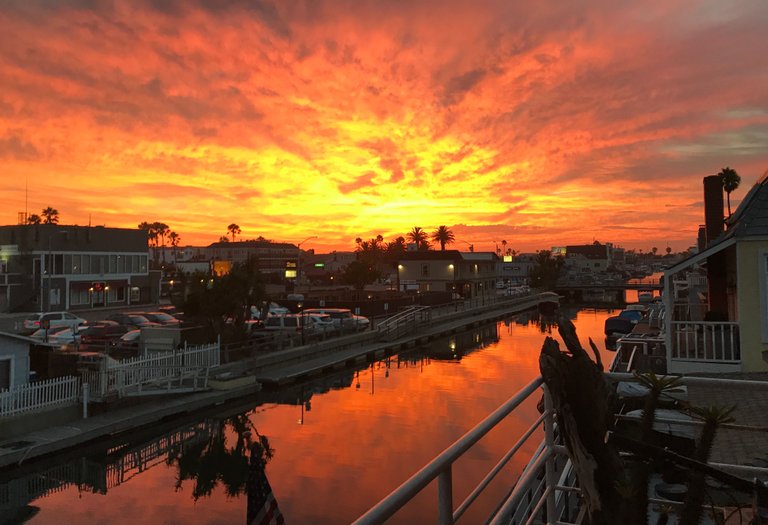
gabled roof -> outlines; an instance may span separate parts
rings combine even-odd
[[[703,251],[693,255],[666,270],[664,275],[671,275],[704,260],[713,255],[734,244],[739,240],[748,237],[768,237],[768,172],[766,172],[749,191],[733,215],[726,222],[728,229]]]
[[[494,252],[461,252],[457,250],[424,250],[422,251],[408,251],[403,253],[399,258],[401,260],[450,260],[455,261],[459,260],[470,261],[494,261],[499,258]]]
[[[740,238],[751,236],[768,236],[768,170],[750,190],[731,217],[726,221],[727,229],[717,240],[733,237]]]

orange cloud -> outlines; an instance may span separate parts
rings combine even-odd
[[[471,2],[367,3],[335,1],[294,4],[279,2],[137,2],[52,4],[40,0],[0,6],[0,191],[4,222],[11,223],[24,208],[26,180],[31,211],[50,205],[60,210],[62,222],[134,226],[143,220],[163,220],[192,244],[216,240],[234,220],[247,238],[259,236],[290,241],[323,232],[313,248],[350,249],[357,236],[397,236],[417,224],[429,230],[443,223],[481,250],[500,238],[523,250],[594,239],[647,248],[649,242],[681,249],[692,244],[703,212],[687,204],[701,200],[701,178],[729,164],[740,171],[746,187],[764,171],[768,129],[768,53],[761,53],[768,10],[760,0],[724,6],[681,1],[631,8],[601,1],[577,8],[554,3],[520,6],[492,0],[480,8]]]

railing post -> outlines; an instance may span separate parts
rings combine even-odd
[[[83,419],[87,419],[88,417],[89,390],[89,383],[82,383],[82,403],[83,407],[82,409]]]
[[[452,466],[449,464],[445,469],[441,471],[438,477],[438,495],[439,525],[454,525],[453,516],[452,478]]]
[[[546,416],[544,420],[545,430],[545,450],[550,453],[545,465],[546,486],[547,492],[546,501],[547,525],[557,523],[556,509],[555,488],[557,485],[557,477],[555,469],[555,458],[554,449],[555,445],[554,430],[554,409],[552,399],[548,388],[545,383],[542,387],[544,391],[545,409]]]

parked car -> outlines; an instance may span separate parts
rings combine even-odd
[[[332,318],[327,314],[313,314],[308,316],[311,320],[314,329],[319,332],[328,333],[332,332],[337,330],[336,326]]]
[[[26,332],[31,333],[42,327],[44,321],[49,321],[49,328],[65,327],[73,329],[87,324],[86,320],[65,311],[58,311],[54,312],[42,312],[29,315],[23,322],[23,327]]]
[[[60,344],[78,344],[82,338],[77,331],[65,326],[61,326],[48,329],[41,328],[30,335],[31,338],[46,342]]]
[[[107,321],[105,320],[89,325],[84,329],[80,331],[81,339],[81,343],[88,345],[104,345],[112,342],[118,339],[132,328],[118,323],[114,321]]]
[[[293,314],[288,314],[281,316],[269,316],[264,322],[264,329],[268,331],[291,331],[298,332],[303,329],[309,331],[313,329],[311,317],[307,315]]]
[[[358,325],[351,310],[342,308],[312,308],[303,310],[304,315],[329,315],[333,321],[337,329],[344,331],[357,330]]]
[[[142,327],[155,326],[161,326],[160,324],[149,321],[147,318],[140,314],[127,312],[125,313],[115,313],[108,316],[107,319],[126,326]]]
[[[125,351],[134,352],[138,351],[139,347],[141,332],[140,328],[134,330],[130,330],[124,334],[118,339],[112,343],[112,349],[116,351]]]
[[[359,330],[366,330],[369,328],[370,324],[370,320],[366,317],[365,316],[353,315],[353,319],[354,319],[356,324],[356,328]]]
[[[267,309],[267,317],[272,316],[280,316],[290,314],[290,310],[288,308],[278,305],[277,303],[271,302]],[[250,306],[251,316],[252,319],[260,319],[261,315],[261,311],[259,307],[255,305]]]
[[[181,325],[181,321],[175,317],[167,313],[163,312],[141,312],[140,314],[151,322],[157,323],[164,326],[168,326],[177,327]]]

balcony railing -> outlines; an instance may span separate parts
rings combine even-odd
[[[671,359],[676,360],[736,364],[741,360],[739,339],[738,322],[672,321],[671,338]]]

